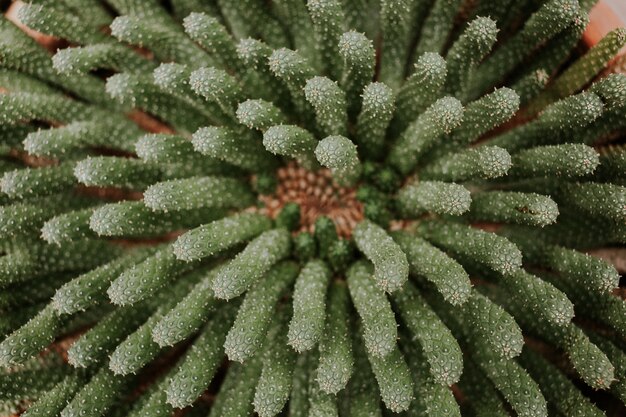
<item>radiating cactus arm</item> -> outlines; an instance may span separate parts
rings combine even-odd
[[[509,294],[515,297],[543,319],[558,326],[563,326],[570,322],[574,315],[574,306],[565,294],[548,282],[545,281],[520,269],[514,273],[506,276],[502,278],[502,285]]]
[[[441,96],[444,84],[447,77],[447,71],[446,62],[438,53],[430,52],[426,52],[419,57],[415,65],[414,72],[405,82],[398,93],[397,104],[397,110],[394,117],[393,125],[396,130],[402,131]]]
[[[148,71],[154,68],[154,63],[142,57],[127,47],[113,43],[103,42],[77,47],[70,47],[58,50],[52,58],[52,63],[55,70],[64,75],[70,75],[85,74],[92,70],[104,68],[121,72]]]
[[[353,337],[353,343],[355,354],[355,367],[354,374],[350,380],[348,385],[349,407],[350,415],[357,415],[367,417],[382,417],[380,401],[380,393],[376,384],[375,378],[368,360],[365,348],[357,333]]]
[[[342,61],[339,52],[338,42],[342,33],[342,23],[345,18],[342,6],[341,1],[337,0],[308,0],[307,5],[314,29],[322,62],[326,70],[334,80],[340,79]]]
[[[168,22],[166,23],[153,18],[142,18],[137,15],[117,16],[110,25],[112,35],[120,41],[150,49],[161,61],[174,61],[189,65],[193,67],[207,66],[212,64],[213,60],[178,28]]]
[[[85,376],[80,373],[71,373],[62,380],[33,403],[23,415],[27,417],[56,417],[74,396],[85,382]]]
[[[188,338],[198,331],[209,318],[210,313],[215,310],[217,304],[211,289],[212,282],[217,272],[217,267],[208,272],[204,278],[192,288],[187,295],[161,317],[152,329],[152,338],[160,347],[171,346]],[[221,305],[219,309],[221,311],[229,308]]]
[[[213,378],[223,358],[223,343],[229,328],[234,320],[236,304],[232,302],[229,306],[223,306],[205,327],[198,338],[193,343],[175,372],[170,378],[166,390],[167,402],[175,408],[183,408],[192,404],[206,389]]]
[[[314,152],[318,142],[310,131],[294,125],[277,125],[271,127],[264,132],[263,137],[263,144],[266,150],[274,154],[294,158],[302,165],[309,168],[314,168],[318,165],[315,159]]]
[[[403,215],[409,218],[414,218],[429,212],[440,214],[456,215],[460,215],[468,211],[472,203],[472,199],[469,191],[464,186],[452,183],[448,183],[437,181],[422,181],[404,186],[399,192],[397,198],[397,204],[400,211]]]
[[[270,228],[272,223],[264,216],[256,214],[239,214],[200,226],[180,236],[173,245],[173,249],[175,256],[179,259],[187,261],[195,260],[210,256],[254,237]]]
[[[592,174],[600,164],[599,155],[594,149],[586,145],[580,144],[559,144],[561,145],[542,146],[531,148],[515,153],[512,157],[513,168],[509,171],[509,176],[518,177],[561,177],[570,178],[583,177]]]
[[[462,2],[458,0],[444,1],[446,0],[435,0],[431,9],[422,26],[423,27],[416,50],[417,55],[427,52],[432,52],[441,53],[445,43],[448,38],[449,34],[453,27],[455,17],[459,11],[460,6]]]
[[[392,236],[406,255],[409,263],[411,274],[424,277],[435,285],[437,289],[444,299],[454,305],[460,305],[466,302],[471,292],[471,284],[467,273],[460,264],[440,250],[419,237],[402,232],[396,232]]]
[[[351,31],[343,33],[339,40],[339,53],[343,59],[344,67],[340,85],[346,93],[351,114],[360,108],[359,101],[359,97],[363,91],[364,87],[372,80],[374,74],[375,58],[375,51],[371,41],[363,34],[351,29]]]
[[[262,365],[260,355],[255,356],[257,357],[253,357],[244,365],[234,363],[229,367],[226,378],[220,389],[217,399],[211,409],[210,417],[229,417],[252,416],[253,410],[252,402],[254,397],[255,388],[261,373]]]
[[[362,168],[361,163],[358,157],[357,148],[350,140],[343,136],[328,136],[317,144],[315,151],[315,156],[320,164],[330,169],[337,181],[341,184],[346,186],[353,185],[360,177]]]
[[[584,396],[581,393],[575,385],[553,365],[537,353],[527,348],[522,352],[521,361],[522,364],[532,377],[538,384],[543,394],[549,402],[555,406],[563,415],[570,415],[574,413],[591,417],[600,417],[605,414],[599,409]]]
[[[26,4],[18,9],[17,17],[21,23],[37,31],[76,43],[95,43],[107,39],[106,35],[101,33],[93,26],[89,26],[88,22],[76,15],[67,12],[63,6],[59,7],[52,4],[48,5],[36,4]]]
[[[445,155],[427,164],[419,171],[420,177],[426,180],[453,181],[463,181],[481,178],[486,179],[498,178],[508,174],[513,164],[511,155],[504,149],[496,146],[483,146]]]
[[[615,184],[605,184],[590,182],[585,183],[573,183],[565,185],[557,194],[556,198],[557,202],[572,206],[581,211],[591,215],[609,219],[619,223],[624,221],[626,217],[626,187]]]
[[[307,81],[304,88],[305,98],[315,109],[317,124],[321,131],[326,135],[347,135],[347,107],[346,94],[336,83],[326,77],[321,77],[317,76],[312,78]]]
[[[255,410],[261,417],[272,417],[279,414],[287,403],[292,386],[293,373],[297,354],[287,345],[288,317],[291,309],[283,308],[276,316],[272,328],[268,333],[268,338],[266,342],[266,350],[263,354],[263,368],[256,388],[253,402]]]
[[[217,18],[203,13],[192,13],[184,18],[183,25],[186,33],[213,57],[218,62],[225,68],[239,72],[244,68],[237,54],[235,42],[226,29]]]
[[[393,299],[399,310],[403,321],[413,336],[419,343],[423,355],[423,359],[428,362],[429,374],[437,384],[448,386],[458,382],[463,368],[463,361],[460,347],[450,331],[428,305],[419,292],[411,283],[407,283],[403,290],[394,294]]]
[[[236,111],[236,115],[239,122],[249,128],[259,130],[263,132],[267,131],[271,126],[286,124],[287,120],[286,116],[273,103],[258,99],[256,100],[249,100],[239,103]]]
[[[75,185],[76,180],[73,174],[74,163],[70,162],[66,162],[59,165],[39,168],[28,168],[5,172],[0,179],[0,190],[13,199],[22,199],[30,197],[36,197],[59,193],[70,189]]]
[[[402,0],[396,1],[382,0],[380,6],[380,12],[382,39],[383,47],[380,72],[379,76],[380,80],[395,89],[401,85],[405,69],[407,54],[407,50],[405,42],[410,23],[411,13],[410,14],[411,0]]]
[[[271,171],[277,166],[276,161],[271,155],[266,152],[261,144],[254,141],[249,137],[239,137],[239,135],[230,129],[223,127],[205,127],[198,130],[193,134],[192,143],[195,150],[200,153],[223,161],[248,171]]]
[[[478,364],[482,370],[519,416],[524,417],[538,416],[547,417],[548,415],[546,401],[538,385],[518,363],[513,360],[507,359],[490,360],[486,359],[480,359]]]
[[[115,375],[106,367],[102,367],[92,378],[76,395],[63,410],[60,415],[63,417],[75,417],[79,416],[92,417],[97,417],[106,413],[124,393],[127,386],[130,381],[130,377]]]
[[[144,193],[144,204],[150,209],[157,211],[182,211],[208,207],[217,209],[242,208],[252,204],[254,200],[253,195],[248,186],[237,179],[222,177],[193,177],[191,178],[159,182],[148,187]]]
[[[287,229],[275,229],[264,232],[249,243],[244,250],[222,267],[217,273],[212,285],[216,298],[228,300],[240,295],[261,278],[266,275],[272,266],[289,255],[291,247],[291,238]]]
[[[372,268],[364,261],[353,265],[347,272],[348,284],[352,300],[363,323],[363,337],[370,357],[383,358],[390,354],[396,348],[397,330],[397,324],[389,302],[384,293],[377,287],[372,279]]]
[[[387,233],[384,229],[368,220],[365,220],[358,224],[354,231],[354,239],[358,248],[374,265],[374,273],[373,277],[377,285],[385,291],[390,293],[400,289],[408,278],[409,266],[406,255]],[[358,269],[362,272],[362,267]]]
[[[496,26],[496,22],[489,17],[481,17],[479,16],[470,22],[465,28],[463,32],[447,52],[446,58],[448,73],[446,81],[446,89],[449,94],[460,95],[466,86],[467,81],[471,73],[484,57],[488,54],[495,43],[498,30]]]
[[[407,127],[398,140],[392,147],[388,159],[389,163],[403,173],[406,174],[412,171],[415,167],[419,158],[443,137],[460,125],[463,117],[463,107],[459,101],[451,97],[444,97],[433,104],[413,122]]]
[[[123,105],[141,109],[156,116],[181,132],[189,133],[212,122],[212,118],[201,108],[195,103],[177,96],[158,86],[151,77],[143,77],[139,74],[133,73],[118,73],[108,78],[106,84],[106,92],[113,99]]]
[[[598,74],[626,43],[626,29],[619,28],[614,30],[607,35],[596,45],[569,67],[553,81],[546,91],[531,104],[540,109],[552,102],[575,93],[582,88]]]
[[[486,297],[476,292],[475,291],[469,301],[463,306],[463,310],[466,315],[466,319],[471,326],[468,330],[469,339],[472,340],[484,350],[501,358],[511,359],[519,355],[522,349],[524,342],[521,329],[512,316],[499,306]]]
[[[461,258],[461,264],[466,260],[483,264],[496,271],[505,274],[512,272],[521,267],[522,255],[516,245],[504,238],[490,233],[458,224],[448,223],[427,223],[419,226],[418,230],[427,240]]]
[[[142,189],[153,183],[157,182],[162,178],[163,174],[162,170],[155,165],[146,163],[136,159],[117,157],[99,156],[101,157],[90,157],[79,162],[73,167],[74,175],[79,182],[87,186],[108,187],[115,187],[135,189]]]
[[[579,6],[578,1],[566,0],[552,0],[543,4],[537,11],[533,13],[520,30],[494,52],[478,69],[470,82],[473,95],[482,93],[512,70],[540,45],[553,37],[570,25],[579,12]]]
[[[497,191],[473,194],[471,206],[469,213],[470,218],[481,221],[524,224],[530,226],[543,227],[556,222],[559,212],[557,204],[549,197],[540,194],[515,192]]]
[[[142,261],[154,251],[153,249],[147,249],[134,252],[119,258],[78,276],[58,289],[52,299],[52,306],[57,310],[59,314],[73,314],[81,310],[85,310],[94,304],[106,301],[106,291],[111,281],[117,277],[124,270]]]
[[[319,350],[319,364],[316,369],[316,382],[321,390],[328,394],[336,394],[345,387],[353,372],[354,362],[351,341],[349,337],[349,295],[345,284],[340,282],[333,282],[329,288],[329,292],[325,332],[320,341]]]
[[[396,346],[386,357],[377,357],[368,353],[369,361],[378,384],[382,399],[386,407],[393,412],[400,412],[408,409],[413,398],[413,385],[410,372],[405,360]]]
[[[194,264],[189,265],[185,262],[177,259],[174,255],[171,246],[167,246],[146,259],[142,262],[129,268],[120,274],[111,284],[107,291],[108,296],[114,304],[121,305],[132,304],[144,299],[153,294],[184,272],[194,266]]]
[[[394,93],[388,86],[382,83],[375,82],[366,85],[362,93],[362,103],[361,110],[357,119],[357,127],[358,137],[357,144],[362,150],[361,152],[371,158],[380,159],[382,156],[386,138],[386,132],[394,113]]]
[[[163,292],[157,297],[158,301],[158,305],[150,317],[146,320],[134,331],[127,336],[122,342],[118,344],[109,357],[109,367],[116,375],[126,375],[135,373],[145,366],[149,362],[155,359],[162,350],[158,343],[154,341],[153,332],[158,323],[193,289],[201,283],[197,282],[202,275],[196,272],[188,275]]]
[[[35,355],[49,345],[54,339],[61,328],[62,320],[54,308],[50,305],[48,305],[26,324],[14,332],[0,343],[0,362],[5,366],[23,363]]]
[[[289,345],[293,347],[299,353],[313,348],[322,338],[326,316],[326,294],[331,272],[327,265],[322,260],[311,260],[305,264],[296,281],[293,297],[293,316],[289,325],[288,338]]]
[[[283,292],[292,284],[298,273],[298,268],[296,264],[289,262],[283,262],[276,266],[247,293],[239,310],[234,324],[227,335],[224,347],[229,359],[233,361],[243,362],[254,356],[261,347],[275,309],[276,303]]]
[[[68,351],[68,360],[74,367],[87,368],[103,363],[107,357],[115,348],[120,343],[142,323],[147,319],[152,311],[147,304],[143,303],[117,309],[106,316],[95,326],[82,335],[72,346]]]

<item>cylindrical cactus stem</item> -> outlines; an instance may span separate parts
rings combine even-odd
[[[289,232],[285,229],[274,229],[262,233],[248,244],[245,249],[234,258],[219,269],[212,284],[212,288],[217,298],[228,300],[240,295],[265,275],[273,265],[288,256],[291,248],[291,238]]]
[[[502,191],[492,191],[473,194],[469,217],[480,221],[522,224],[532,226],[543,227],[555,223],[559,212],[557,204],[549,197],[544,195],[533,193],[512,192]]]
[[[258,214],[248,213],[241,213],[208,223],[191,230],[180,236],[173,244],[173,249],[175,256],[179,259],[186,261],[190,261],[202,259],[234,246],[254,237],[267,230],[271,227],[271,221],[264,216]]]
[[[79,415],[96,417],[105,414],[123,394],[133,376],[124,376],[116,375],[106,367],[102,367],[91,379],[87,384],[83,386],[73,399],[69,402],[60,415],[64,417],[71,417]]]
[[[382,38],[382,55],[379,79],[394,89],[398,88],[401,84],[404,77],[407,52],[406,38],[410,23],[411,13],[411,0],[394,0],[396,1],[382,0],[380,6],[380,11]]]
[[[291,262],[282,262],[277,265],[247,293],[239,310],[234,324],[228,334],[224,345],[226,354],[231,361],[243,362],[251,358],[258,352],[262,345],[278,300],[284,291],[292,284],[298,273],[298,266]]]
[[[418,341],[425,360],[428,364],[429,374],[437,384],[448,386],[458,382],[462,372],[463,364],[462,353],[457,341],[449,330],[429,306],[413,284],[408,283],[402,291],[393,294],[393,300],[398,309],[403,320],[414,338]]]
[[[95,303],[96,304],[106,301],[107,296],[106,291],[112,281],[120,275],[125,270],[142,261],[147,257],[154,253],[155,249],[145,249],[134,251],[90,271],[82,274],[60,287],[56,292],[52,298],[52,306],[56,309],[59,314],[73,314],[87,309]]]
[[[461,262],[478,263],[502,274],[509,274],[522,266],[522,254],[515,244],[501,236],[464,225],[450,222],[443,223],[439,222],[426,222],[418,226],[418,233],[431,242],[455,256]]]
[[[266,152],[261,144],[257,142],[255,138],[243,136],[231,129],[226,127],[211,126],[201,128],[194,133],[192,139],[192,143],[195,150],[200,153],[226,162],[247,171],[258,172],[272,171],[277,166],[277,162],[271,155]]]
[[[322,64],[334,80],[339,80],[341,75],[342,61],[340,56],[338,43],[343,30],[343,21],[345,20],[342,2],[339,0],[308,0],[307,5],[313,24]]]
[[[453,305],[461,305],[465,303],[471,294],[471,283],[468,274],[458,262],[442,251],[421,238],[405,232],[395,232],[391,235],[406,255],[409,263],[411,274],[415,276],[422,276],[432,283],[445,300]]]
[[[239,103],[236,113],[238,121],[249,128],[259,130],[263,132],[267,131],[272,126],[285,124],[288,122],[286,117],[279,108],[272,103],[261,99],[254,100],[249,100]]]
[[[422,26],[423,28],[419,38],[419,42],[416,47],[416,54],[419,55],[425,52],[432,52],[441,53],[449,36],[454,24],[454,17],[458,14],[462,1],[460,0],[453,0],[449,1],[443,0],[435,0],[431,9]]]
[[[509,73],[521,62],[540,45],[552,38],[570,25],[578,14],[579,10],[579,5],[577,1],[567,0],[552,0],[545,3],[535,12],[529,18],[521,29],[501,46],[480,66],[470,81],[470,96],[475,96],[482,93]]]
[[[384,292],[376,286],[372,278],[373,268],[364,261],[352,265],[347,272],[347,279],[351,297],[358,313],[363,323],[363,337],[370,357],[384,358],[397,348],[397,324],[390,304]]]
[[[458,152],[445,155],[427,164],[419,170],[420,178],[427,180],[450,181],[464,181],[476,179],[491,179],[503,177],[509,173],[513,164],[511,155],[504,149],[496,146],[484,146],[468,149]]]
[[[52,305],[48,305],[28,322],[10,335],[0,343],[0,362],[5,366],[17,364],[22,364],[42,350],[52,342],[61,328],[62,322],[61,317]]]
[[[374,75],[375,59],[375,51],[372,42],[363,34],[351,29],[351,31],[343,33],[339,41],[339,53],[343,59],[344,65],[343,73],[340,84],[342,89],[346,92],[350,115],[356,113],[361,106],[359,100],[365,86],[370,83]]]
[[[393,124],[394,130],[401,132],[442,95],[443,89],[447,76],[447,71],[446,62],[438,53],[430,52],[426,52],[419,57],[415,66],[413,74],[409,76],[398,93],[397,104],[397,108],[394,118]]]
[[[356,145],[344,136],[328,136],[319,142],[315,149],[315,156],[320,164],[328,168],[332,171],[334,177],[339,184],[346,186],[353,185],[360,177],[362,168],[358,155]]]
[[[490,51],[496,41],[496,37],[498,32],[495,21],[488,17],[481,17],[477,17],[468,24],[461,35],[454,43],[448,51],[446,57],[448,75],[446,81],[446,90],[448,94],[461,96],[471,72],[482,60]]]
[[[348,119],[346,94],[336,83],[326,77],[317,76],[308,80],[305,85],[304,90],[305,96],[307,100],[315,109],[317,124],[321,132],[325,135],[347,135],[347,123]]]
[[[562,144],[558,145],[539,146],[520,151],[512,155],[512,168],[508,174],[513,177],[530,178],[542,177],[551,178],[558,177],[571,178],[584,177],[593,173],[600,164],[600,158],[596,150],[584,144]]]
[[[438,100],[432,105],[414,121],[410,124],[391,148],[388,158],[388,162],[404,174],[410,173],[416,166],[420,157],[427,151],[440,141],[442,137],[448,134],[460,125],[463,118],[463,106],[457,99],[450,97],[445,97]]]
[[[217,18],[203,13],[197,13],[195,12],[190,14],[183,19],[183,26],[186,33],[213,57],[223,68],[240,73],[244,68],[237,54],[235,42],[226,29]]]
[[[358,249],[374,264],[374,271],[373,278],[377,285],[383,290],[390,293],[401,289],[408,278],[409,268],[409,264],[406,256],[399,245],[390,237],[384,229],[368,220],[363,220],[354,230],[354,240]],[[363,266],[360,265],[359,271],[363,271]]]
[[[319,165],[315,159],[314,150],[318,143],[312,133],[307,130],[295,125],[278,125],[273,126],[266,130],[263,136],[263,144],[268,151],[274,154],[294,158],[303,166],[309,168],[314,168]]]
[[[362,154],[375,159],[382,159],[386,138],[387,129],[392,119],[395,107],[394,104],[395,99],[393,90],[383,83],[376,82],[366,85],[362,93],[362,103],[361,110],[357,119],[358,145],[362,150]]]
[[[219,309],[214,317],[204,328],[198,337],[191,346],[175,372],[170,378],[166,390],[167,402],[175,408],[183,408],[192,404],[208,387],[222,361],[223,355],[223,344],[227,333],[235,317],[236,303],[232,303]]]
[[[311,260],[305,264],[296,281],[293,297],[293,316],[289,325],[288,342],[298,353],[312,349],[322,338],[326,316],[326,294],[331,274],[330,268],[321,260]]]
[[[322,391],[328,394],[335,394],[344,388],[350,379],[353,372],[354,361],[351,341],[349,335],[349,295],[345,283],[337,281],[331,284],[329,290],[325,332],[319,343],[319,363],[316,369],[316,382]]]
[[[275,318],[272,329],[268,332],[265,350],[263,354],[263,368],[256,388],[253,402],[255,410],[261,417],[272,417],[280,413],[288,401],[292,386],[292,381],[297,354],[287,345],[288,317],[290,310],[284,305]]]
[[[470,191],[463,186],[458,184],[435,181],[422,181],[406,185],[399,192],[396,200],[399,209],[403,216],[410,218],[414,218],[429,212],[440,214],[454,215],[458,216],[468,211],[472,202]]]

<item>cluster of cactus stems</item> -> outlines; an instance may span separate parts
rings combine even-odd
[[[626,128],[626,75],[599,75],[626,42],[626,29],[616,29],[586,52],[578,48],[594,0],[271,0],[34,0],[20,6],[16,16],[24,26],[59,39],[64,48],[49,52],[7,17],[0,22],[0,413],[24,412],[27,417],[169,416],[180,408],[188,416],[374,417],[399,413],[406,416],[603,416],[605,411],[589,399],[590,387],[626,404],[626,302],[618,295],[619,273],[610,263],[584,253],[588,249],[626,244],[626,149],[615,140]],[[348,235],[338,234],[332,218],[321,216],[308,228],[301,224],[301,207],[290,202],[274,213],[265,212],[258,197],[275,192],[278,170],[292,161],[312,172],[329,169],[337,186],[355,189],[363,215]],[[149,131],[136,115],[149,117],[163,128]]]

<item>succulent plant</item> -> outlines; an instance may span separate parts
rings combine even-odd
[[[617,29],[586,52],[577,47],[594,0],[510,0],[467,2],[456,0],[105,0],[39,0],[18,6],[19,26],[7,18],[0,19],[0,407],[29,417],[170,416],[178,409],[188,416],[381,416],[393,412],[408,416],[601,416],[604,411],[589,398],[589,387],[626,404],[626,301],[618,294],[619,273],[611,263],[588,254],[591,249],[626,244],[626,149],[616,138],[626,130],[626,75],[602,71],[626,42],[626,29]],[[53,53],[35,41],[28,28],[53,37]]]

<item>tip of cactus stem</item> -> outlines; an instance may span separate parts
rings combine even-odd
[[[133,82],[131,75],[123,73],[119,73],[107,78],[105,86],[105,90],[110,97],[119,101],[122,103],[126,103],[129,99],[131,104],[134,108],[135,104],[135,99],[134,95],[129,96],[128,92]]]
[[[446,62],[444,58],[439,54],[435,52],[426,52],[420,56],[415,66],[416,71],[423,77],[427,78],[431,78],[440,77],[441,74],[446,74],[447,70]]]
[[[488,17],[482,17],[480,16],[469,23],[466,33],[480,44],[490,48],[496,40],[499,30],[495,21]],[[488,51],[480,51],[484,53]]]
[[[115,37],[121,40],[124,40],[137,31],[137,27],[136,22],[131,16],[118,16],[110,23],[111,34]]]

